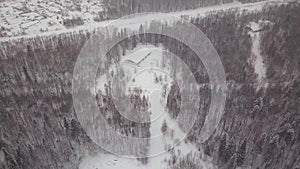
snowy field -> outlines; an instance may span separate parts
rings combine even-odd
[[[121,168],[128,169],[168,169],[178,164],[180,160],[173,162],[174,158],[179,159],[183,159],[189,157],[189,156],[194,158],[193,162],[200,168],[206,169],[215,168],[208,158],[204,160],[203,153],[197,149],[195,145],[184,139],[186,134],[182,131],[177,123],[177,121],[171,118],[166,107],[167,97],[163,94],[169,92],[170,87],[174,82],[171,76],[171,69],[167,59],[163,57],[163,48],[159,46],[158,47],[151,45],[139,45],[131,51],[126,51],[126,55],[121,58],[119,66],[111,66],[109,72],[121,69],[125,72],[126,91],[136,88],[142,91],[142,94],[149,98],[151,123],[150,131],[151,135],[149,151],[148,152],[149,156],[148,163],[145,165],[135,159],[122,157],[110,154],[101,154],[101,153],[94,157],[88,157],[84,158],[80,165],[79,169],[117,169]],[[97,79],[97,92],[104,93],[104,85],[108,83],[107,76],[104,74]],[[151,139],[156,137],[162,137],[159,139]],[[162,130],[163,126],[165,126],[166,130]],[[125,93],[129,96],[129,91]]]

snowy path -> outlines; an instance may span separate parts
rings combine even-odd
[[[264,60],[262,54],[261,56],[261,51],[260,47],[261,39],[259,30],[263,29],[262,28],[259,23],[253,22],[251,22],[249,26],[254,31],[249,32],[250,37],[251,35],[252,41],[252,48],[251,50],[252,56],[250,59],[250,63],[251,61],[254,67],[254,70],[257,75],[257,80],[258,86],[257,90],[258,89],[262,87],[266,87],[263,85],[267,85],[266,80],[266,68],[264,64]]]
[[[150,96],[151,110],[152,114],[150,119],[155,119],[152,122],[150,130],[152,137],[163,135],[162,139],[158,143],[155,138],[150,141],[150,149],[149,154],[154,155],[157,151],[157,149],[167,149],[169,146],[174,147],[174,152],[180,152],[180,155],[177,155],[183,157],[190,153],[197,153],[197,148],[189,143],[181,142],[178,146],[176,140],[181,140],[186,136],[181,130],[178,125],[175,121],[171,119],[170,115],[165,111],[165,107],[163,106],[165,101],[161,96],[162,95],[160,91],[153,91]],[[152,157],[150,157],[148,167],[149,165],[149,169],[155,168],[160,169],[166,169],[169,167],[167,161],[171,159],[171,154],[168,152],[161,152],[163,153]],[[165,121],[168,126],[169,130],[163,134],[161,129]],[[161,115],[157,120],[156,117],[160,115]]]
[[[102,28],[110,24],[111,24],[120,28],[128,28],[138,30],[140,24],[146,24],[153,20],[167,21],[171,22],[158,13],[151,13],[147,15],[138,16],[133,18],[125,18],[118,22],[118,25],[114,25],[114,20],[105,21],[99,22],[90,22],[86,24],[79,26],[73,28],[67,29],[66,28],[53,31],[41,32],[37,34],[33,31],[29,31],[30,33],[26,35],[17,36],[9,37],[1,37],[0,42],[12,40],[21,40],[29,38],[48,36],[51,36],[59,34],[69,33],[92,32],[100,28]],[[212,12],[222,11],[234,8],[238,9],[242,12],[247,11],[252,12],[250,11],[262,10],[263,6],[268,5],[284,3],[287,1],[283,0],[267,0],[263,1],[254,3],[242,4],[238,2],[231,3],[215,6],[201,8],[190,10],[175,12],[169,13],[169,14],[180,17],[181,16],[205,16],[207,13]]]

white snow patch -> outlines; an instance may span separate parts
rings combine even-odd
[[[115,155],[103,154],[99,154],[96,156],[87,158],[82,161],[79,166],[79,169],[122,169],[146,169],[146,166],[143,165],[136,160],[137,159],[122,158]]]
[[[265,87],[263,86],[267,84],[265,83],[266,79],[266,68],[264,64],[264,60],[261,54],[260,43],[260,32],[254,32],[262,29],[259,23],[253,22],[252,21],[249,25],[249,27],[254,31],[250,31],[249,34],[251,36],[252,40],[252,47],[251,52],[252,54],[250,60],[251,63],[254,64],[254,68],[255,72],[258,76],[257,77],[258,85],[258,89],[262,87]]]

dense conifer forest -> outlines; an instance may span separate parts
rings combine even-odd
[[[199,93],[200,97],[208,98],[200,101],[199,115],[195,125],[188,135],[187,139],[204,151],[206,156],[211,157],[217,166],[230,169],[239,167],[244,168],[291,168],[295,169],[300,167],[300,113],[300,47],[300,7],[298,2],[290,3],[265,7],[262,11],[250,12],[245,12],[235,9],[211,13],[204,17],[189,17],[190,22],[203,31],[211,41],[218,53],[224,66],[228,88],[225,112],[220,124],[209,140],[202,144],[197,142],[210,102],[209,96],[212,90],[218,90],[217,86],[210,88],[208,75],[202,63],[191,49],[184,44],[173,39],[159,35],[141,33],[150,28],[140,24],[139,35],[129,37],[114,47],[107,55],[108,65],[124,55],[125,51],[133,49],[139,44],[150,44],[163,47],[180,57],[191,69],[197,81],[201,86]],[[92,36],[93,32],[81,31],[77,33],[66,33],[50,36],[1,41],[0,50],[0,139],[0,168],[8,169],[43,168],[77,168],[80,160],[86,153],[95,153],[102,150],[89,138],[80,126],[72,105],[72,74],[77,57],[85,42]],[[143,11],[152,11],[169,12],[225,3],[231,1],[203,1],[193,0],[188,3],[176,0],[166,1],[128,0],[110,1],[104,0],[107,4],[109,16],[113,18],[132,13]],[[111,86],[107,83],[107,93],[97,95],[98,104],[101,111],[114,128],[124,134],[136,137],[149,136],[150,124],[138,124],[128,121],[121,116],[115,108],[109,92]],[[249,25],[252,21],[263,26],[259,33],[261,40],[259,45],[266,69],[266,85],[262,86],[258,83],[254,68],[251,62],[253,42]],[[179,112],[180,96],[178,87],[174,85],[167,96],[168,100],[167,106],[171,117],[176,118]],[[181,159],[174,158],[169,162],[173,169],[189,167],[193,168],[192,160],[196,157],[190,155]],[[147,108],[147,100],[141,95],[136,93],[131,96],[132,103],[141,111]],[[103,41],[108,42],[117,37],[127,36],[129,30],[124,28],[120,31],[115,30],[111,37],[103,36]],[[182,24],[178,23],[167,24],[154,22],[150,25],[157,26],[162,29],[172,29],[172,24]],[[147,164],[147,159],[139,159],[142,163]],[[96,32],[104,35],[101,29]]]

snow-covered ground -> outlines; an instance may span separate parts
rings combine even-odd
[[[131,91],[134,88],[141,89],[143,94],[149,99],[150,109],[149,111],[151,120],[150,132],[151,134],[150,145],[148,153],[149,158],[147,164],[145,165],[132,158],[130,159],[110,154],[100,154],[94,157],[86,157],[81,163],[79,169],[94,169],[98,168],[105,169],[117,169],[121,168],[128,169],[167,169],[171,168],[170,164],[173,166],[177,165],[181,159],[191,156],[198,160],[192,161],[200,168],[208,169],[210,168],[215,168],[209,159],[203,159],[203,153],[196,148],[196,146],[185,139],[185,133],[180,128],[176,120],[172,119],[166,107],[167,99],[166,95],[163,93],[168,93],[171,86],[174,82],[172,77],[170,76],[171,70],[168,60],[163,57],[163,48],[160,46],[157,47],[152,45],[139,45],[131,51],[126,51],[126,55],[121,58],[118,66],[111,66],[109,72],[119,69],[123,70],[125,75],[126,91]],[[98,78],[96,86],[97,92],[104,90],[104,84],[108,83],[107,76],[104,74]],[[166,130],[162,130],[162,126],[166,126]],[[177,158],[176,162],[172,161],[175,157]],[[125,93],[129,96],[129,92]]]
[[[0,36],[7,37],[17,36],[27,34],[27,35],[38,34],[42,32],[54,31],[61,30],[66,28],[63,23],[65,19],[81,18],[86,25],[95,21],[93,20],[99,16],[99,12],[103,12],[103,6],[101,1],[95,0],[84,1],[54,0],[12,0],[8,1],[0,2]]]
[[[128,76],[126,80],[127,88],[134,88],[135,87],[143,89],[143,93],[149,98],[151,115],[151,125],[150,130],[152,137],[163,134],[162,139],[150,141],[149,155],[154,157],[149,157],[148,165],[144,165],[134,159],[130,159],[108,154],[100,154],[94,157],[87,157],[83,159],[80,165],[80,169],[117,169],[121,168],[128,169],[167,169],[169,165],[168,161],[174,156],[183,158],[192,153],[199,160],[195,163],[203,168],[214,168],[210,160],[202,159],[203,154],[197,150],[196,146],[187,141],[182,141],[179,145],[174,147],[174,151],[168,151],[161,154],[157,154],[157,149],[161,150],[165,150],[177,144],[183,138],[184,134],[176,122],[171,119],[165,107],[166,98],[162,97],[163,86],[167,84],[168,88],[173,81],[169,76],[161,83],[155,83],[155,77],[160,75],[164,76],[170,74],[170,67],[161,67],[162,47],[146,46],[139,46],[132,51],[129,51],[121,60],[121,64],[123,65],[125,74],[134,76]],[[101,10],[101,4],[89,4],[79,5],[87,9],[91,8],[92,13],[86,12],[79,12],[75,10],[68,10],[73,8],[73,5],[61,5],[57,0],[41,2],[37,0],[33,0],[25,4],[20,1],[9,1],[0,3],[1,25],[6,32],[6,37],[1,38],[0,41],[4,41],[21,38],[28,38],[36,36],[49,36],[69,32],[89,31],[90,32],[100,27],[104,27],[113,22],[113,21],[96,22],[92,19],[95,11]],[[177,16],[204,16],[209,12],[220,11],[233,8],[237,8],[241,11],[250,11],[261,10],[264,5],[284,2],[284,0],[271,0],[248,4],[234,3],[197,9],[171,13],[170,14]],[[147,24],[152,20],[169,21],[162,15],[153,13],[125,19],[114,26],[138,30],[140,24]],[[250,33],[253,41],[253,45],[252,52],[255,57],[255,71],[258,75],[258,81],[262,81],[265,77],[265,70],[262,57],[260,53],[260,36],[256,33]],[[62,22],[63,17],[75,17],[78,16],[83,17],[85,22],[83,25],[68,29],[63,26]],[[107,77],[101,76],[97,81],[97,85],[96,89],[104,91],[104,87]],[[172,129],[166,131],[164,134],[161,129],[164,122]],[[23,9],[19,7],[27,9],[28,13],[23,13]],[[252,28],[259,25],[251,23]],[[38,12],[45,10],[44,15]],[[113,66],[110,71],[117,70]],[[65,11],[68,14],[61,14]],[[93,9],[97,7],[100,9]]]
[[[89,157],[83,160],[81,164],[79,165],[79,169],[147,169],[145,165],[142,164],[135,159],[131,159],[123,158],[117,156],[105,154],[98,154],[98,155],[93,157]]]
[[[214,168],[213,164],[209,160],[205,161],[201,158],[200,153],[195,146],[188,142],[182,142],[175,146],[179,142],[177,141],[180,140],[184,134],[180,129],[176,123],[171,119],[167,112],[165,112],[160,99],[161,93],[159,92],[152,93],[150,98],[151,108],[152,113],[151,118],[157,119],[154,121],[156,122],[152,122],[150,130],[151,134],[156,133],[161,133],[161,128],[164,121],[169,125],[173,125],[172,129],[169,130],[168,133],[165,133],[162,139],[158,142],[154,139],[150,143],[150,149],[149,154],[152,155],[157,152],[157,149],[165,149],[170,148],[174,146],[174,150],[172,152],[167,152],[150,157],[149,157],[147,165],[142,164],[135,159],[124,158],[119,156],[106,154],[99,154],[94,157],[87,157],[80,163],[79,169],[121,169],[119,168],[128,169],[170,169],[169,160],[172,160],[172,155],[178,158],[183,158],[190,154],[194,155],[199,159],[195,163],[200,167],[204,169],[210,169]],[[162,113],[162,115],[157,120],[158,115]]]
[[[252,55],[251,54],[250,62],[253,64],[255,73],[257,74],[257,80],[258,86],[257,90],[258,89],[262,87],[266,87],[264,86],[267,85],[266,78],[266,68],[264,62],[263,56],[261,55],[260,42],[260,31],[263,29],[260,24],[262,24],[262,22],[260,23],[252,22],[248,25],[251,29],[251,31],[249,33],[252,39],[252,47],[251,51]]]
[[[148,76],[157,76],[157,77],[161,76],[165,77],[167,71],[162,69],[154,74],[152,74],[154,68],[162,67],[161,66],[161,56],[163,51],[162,47],[156,47],[152,45],[139,45],[131,51],[127,51],[125,56],[121,56],[120,65],[122,70],[126,76],[125,78],[126,82],[129,86],[126,88],[130,89],[134,89],[136,87],[142,88],[149,93],[150,90],[155,90],[160,89],[161,86],[158,84],[153,84],[151,80],[153,79]],[[108,78],[106,73],[105,75],[101,76],[97,79],[97,85],[96,90],[104,92],[105,82],[107,85],[107,81]],[[111,65],[109,69],[110,75],[112,71],[117,72],[118,65]],[[165,79],[169,84],[171,79],[167,78]],[[133,77],[134,73],[137,75]]]
[[[0,17],[2,30],[3,34],[0,41],[5,41],[13,39],[28,38],[39,36],[48,36],[70,32],[74,32],[85,31],[92,32],[99,28],[104,27],[114,22],[113,20],[98,22],[94,21],[94,18],[103,10],[103,6],[97,0],[86,2],[82,1],[78,5],[74,4],[62,3],[62,7],[60,8],[61,2],[57,0],[45,1],[45,2],[37,0],[31,0],[27,3],[21,3],[24,1],[7,1],[0,3]],[[285,3],[285,0],[267,0],[259,2],[246,4],[242,4],[238,2],[230,3],[222,5],[201,8],[190,10],[169,13],[172,15],[180,17],[181,16],[204,16],[208,13],[232,9],[239,9],[241,12],[246,11],[262,10],[263,6],[281,3]],[[125,27],[137,30],[141,24],[146,24],[153,20],[165,21],[169,18],[164,18],[165,16],[155,13],[151,13],[131,18],[122,19],[116,27]],[[63,25],[62,20],[64,18],[73,18],[76,17],[81,17],[84,21],[84,25],[77,26],[72,28],[67,28]],[[81,11],[77,10],[76,6],[80,7]],[[46,14],[40,14],[42,10]]]

